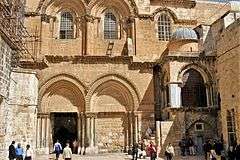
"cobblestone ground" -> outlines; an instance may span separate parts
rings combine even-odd
[[[83,155],[85,156],[73,155],[73,156],[72,160],[131,160],[131,156],[125,155],[127,154],[123,154],[117,153],[119,154],[106,154],[90,155]],[[175,157],[174,160],[204,160],[204,158],[200,156],[196,156],[192,157],[187,156],[185,157]],[[51,154],[53,155],[38,155],[36,158],[36,160],[54,160],[55,155]],[[141,159],[144,160],[149,160],[151,159],[147,157],[146,159]],[[165,160],[161,158],[160,158],[157,160]],[[61,157],[60,160],[63,160]]]

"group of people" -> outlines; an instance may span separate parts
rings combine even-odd
[[[232,160],[240,160],[240,144],[231,146],[228,147],[228,151],[226,152],[225,153],[223,142],[219,140],[209,140],[204,143],[203,147],[205,155],[205,159],[208,160],[227,160],[225,159]]]
[[[58,139],[57,141],[54,145],[54,151],[56,155],[56,160],[58,160],[60,156],[61,152],[63,156],[63,159],[66,160],[71,160],[72,158],[72,149],[70,147],[70,143],[68,142],[67,141],[66,146],[62,151],[62,146],[59,142]]]
[[[33,153],[32,148],[31,150],[29,143],[26,147],[26,148],[25,152],[23,148],[22,148],[20,143],[17,144],[17,147],[15,147],[15,141],[12,141],[11,145],[9,147],[9,160],[24,160],[22,159],[27,160],[32,160]]]
[[[193,156],[196,155],[196,151],[194,142],[191,137],[187,137],[189,138],[184,139],[186,138],[182,138],[180,142],[179,141],[179,146],[181,151],[181,155],[184,156],[189,155]]]
[[[139,144],[137,143],[134,144],[132,148],[132,158],[133,160],[137,160],[138,158],[142,159],[140,158],[146,158],[144,157],[149,156],[151,160],[155,160],[157,157],[157,151],[155,146],[152,141],[147,145],[142,141],[140,141]]]
[[[150,160],[155,160],[157,157],[157,148],[151,140],[150,143],[146,145],[143,141],[140,141],[139,144],[137,143],[134,144],[132,148],[132,160],[137,160],[138,158],[142,159],[140,158],[146,158],[146,156],[150,157]],[[175,155],[174,150],[174,148],[171,143],[169,143],[166,148],[165,155],[167,160],[172,160],[174,155]]]
[[[229,147],[228,154],[229,160],[240,160],[240,144],[237,145],[233,146],[231,146]]]

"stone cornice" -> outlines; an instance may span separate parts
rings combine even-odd
[[[201,56],[203,57],[199,56],[168,56],[164,57],[162,61],[161,62],[161,63],[165,62],[174,61],[186,62],[187,61],[193,62],[198,61],[196,62],[203,61],[212,61],[212,62],[216,61],[216,56]]]
[[[118,64],[127,64],[129,65],[129,69],[135,70],[136,69],[149,69],[153,68],[154,64],[155,65],[157,64],[154,62],[133,62],[133,57],[131,56],[117,56],[113,57],[105,56],[61,56],[51,55],[47,55],[45,56],[47,63],[54,63],[69,62],[73,64],[105,64],[109,63]]]
[[[177,112],[175,111],[182,112],[202,112],[200,113],[204,112],[207,113],[211,113],[219,111],[221,109],[218,107],[184,107],[176,108],[166,107],[165,106],[164,111],[168,111]]]
[[[167,6],[177,7],[188,8],[194,8],[196,5],[196,0],[160,0],[162,1],[156,0],[150,0],[152,5],[156,5]]]
[[[196,25],[197,24],[197,20],[192,20],[182,19],[174,18],[174,23],[177,24],[183,24],[192,25]],[[154,21],[154,18],[156,14],[154,13],[152,14],[139,14],[137,17],[141,20],[145,20],[150,19],[148,20]]]

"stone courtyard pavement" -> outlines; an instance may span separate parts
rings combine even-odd
[[[73,155],[73,156],[72,160],[131,160],[131,156],[125,155],[127,154],[117,153],[114,153],[110,154],[106,154],[90,155],[86,155],[82,156],[78,155]],[[192,157],[187,156],[185,157],[175,157],[174,160],[204,160],[204,158],[200,156],[196,156]],[[38,155],[36,158],[36,160],[54,160],[55,155],[53,154],[49,155]],[[144,160],[149,160],[151,159],[147,157],[146,159],[141,159]],[[165,160],[161,158],[160,158],[157,160]],[[60,160],[63,160],[61,157]]]

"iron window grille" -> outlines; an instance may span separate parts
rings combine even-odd
[[[72,39],[74,38],[73,34],[74,36],[74,31],[73,18],[72,14],[69,12],[64,12],[61,14],[60,29],[60,39]]]
[[[170,17],[166,14],[161,14],[158,19],[158,37],[159,41],[169,41],[171,36],[171,21]]]
[[[105,12],[104,19],[104,39],[117,39],[118,37],[118,31],[117,20],[116,16],[112,13],[111,12],[107,12],[106,14]]]

